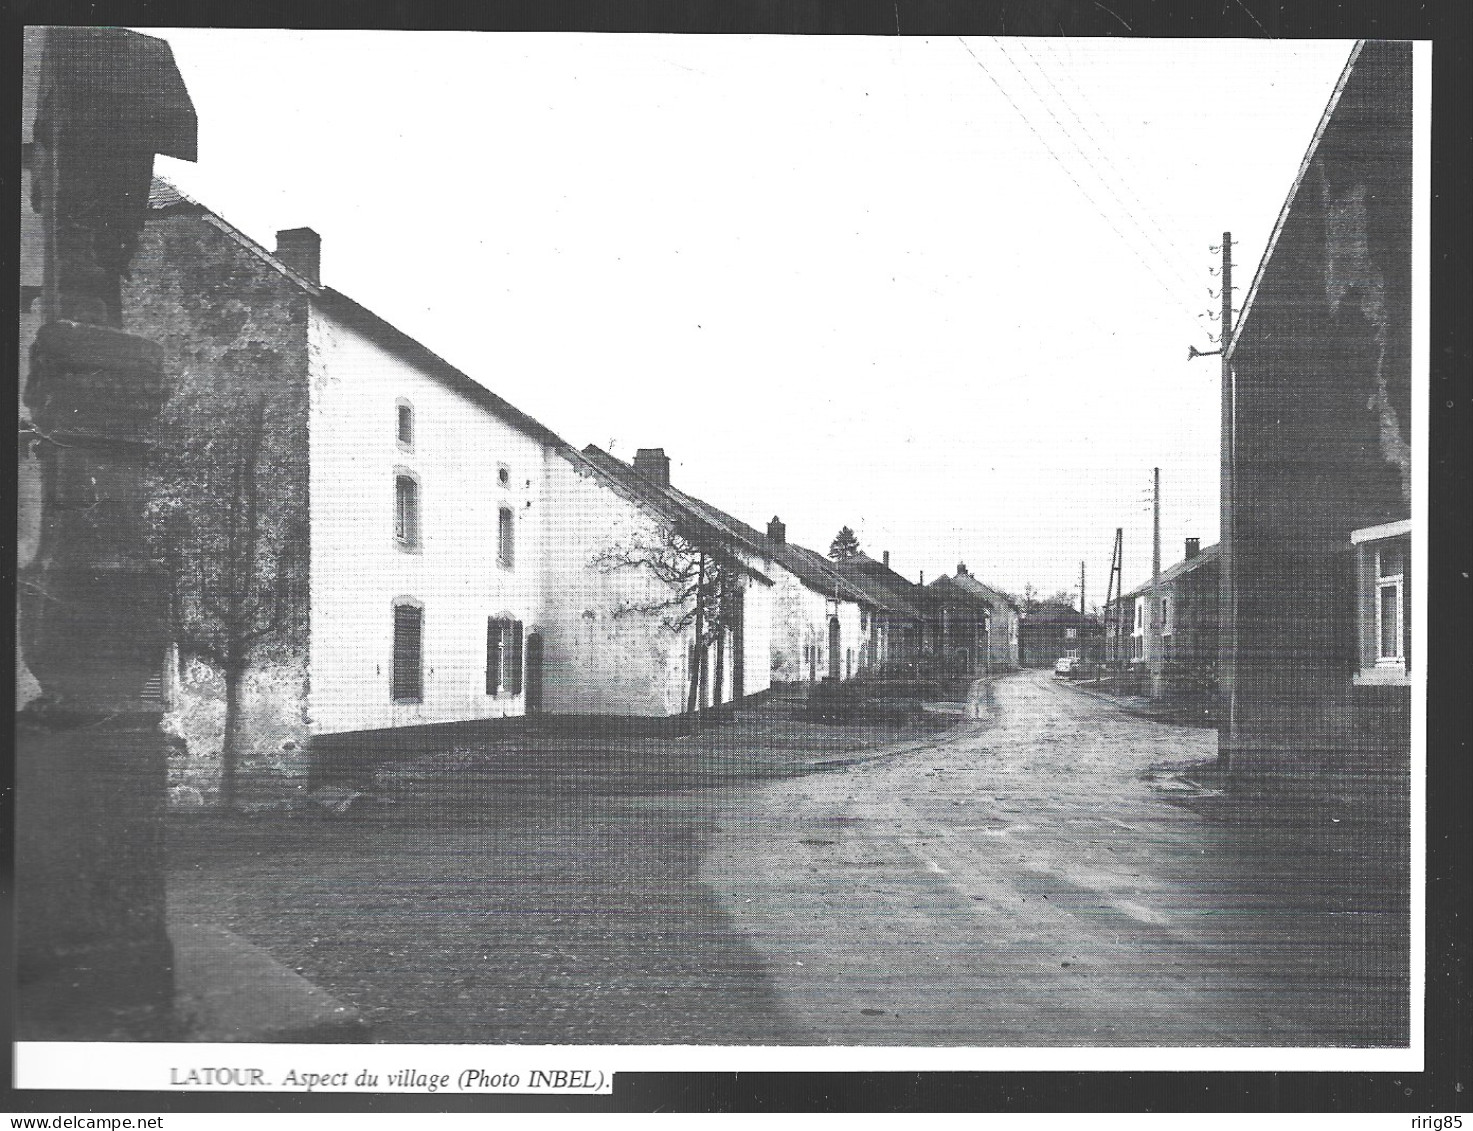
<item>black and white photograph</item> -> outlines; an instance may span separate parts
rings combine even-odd
[[[1388,39],[1148,38],[1125,35],[712,35],[36,25],[25,28],[21,147],[13,1033],[15,1088],[171,1092],[609,1096],[617,1073],[652,1071],[1420,1071],[1424,1054],[1430,43]]]

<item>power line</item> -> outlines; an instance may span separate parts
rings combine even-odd
[[[1133,189],[1105,149],[1094,136],[1075,110],[1071,102],[1059,89],[1038,59],[1023,40],[1017,40],[1018,44],[1045,82],[1078,125],[1085,137],[1115,175],[1121,186],[1132,199],[1151,225],[1166,241],[1172,245],[1179,256],[1185,257],[1185,253],[1173,237],[1151,219],[1149,207]],[[1152,245],[1165,262],[1174,267],[1174,260],[1164,249],[1152,241]],[[1178,273],[1184,283],[1190,287],[1195,285]],[[1117,196],[1116,200],[1129,210],[1129,206]],[[1143,231],[1149,241],[1149,234]]]
[[[1177,301],[1193,320],[1195,330],[1195,318],[1190,308],[1160,276],[1140,254],[1132,241],[1125,236],[1074,175],[1034,126],[1026,114],[982,61],[972,50],[962,37],[958,36],[958,40],[974,61],[1018,114],[1026,126],[1071,181],[1111,229],[1132,252],[1137,259],[1168,295]]]
[[[1077,102],[1087,107],[1091,118],[1099,127],[1106,139],[1112,143],[1126,165],[1134,167],[1129,148],[1119,145],[1119,140],[1113,128],[1100,115],[1094,108],[1093,101],[1076,80],[1069,65],[1060,65],[1057,71],[1066,81],[1078,97]],[[1194,256],[1164,229],[1160,229],[1183,259],[1191,261]],[[1057,62],[1061,61],[1059,51],[1051,49],[1048,53]],[[1122,184],[1126,184],[1126,178],[1121,175]]]
[[[1160,257],[1163,263],[1187,290],[1182,297],[1189,301],[1192,285],[1176,268],[1173,260],[1151,241],[1150,236],[1136,219],[1130,208],[1113,188],[1075,139],[1073,135],[1030,81],[1008,51],[1002,42],[998,41],[999,51],[1022,80],[1033,96],[1083,159],[1090,170],[1111,195],[1154,253]]]

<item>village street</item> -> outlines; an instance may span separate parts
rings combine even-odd
[[[379,1041],[510,1043],[1357,1044],[1390,1042],[1405,1032],[1404,851],[1393,810],[1319,797],[1313,809],[1213,810],[1222,799],[1184,786],[1193,773],[1147,772],[1152,764],[1210,759],[1213,734],[1134,718],[1041,672],[998,680],[983,715],[906,752],[797,775],[670,774],[668,766],[568,773],[553,769],[418,772],[402,806],[341,820],[264,818],[177,822],[171,836],[174,911],[229,927],[361,1011]],[[679,741],[658,744],[683,757]]]

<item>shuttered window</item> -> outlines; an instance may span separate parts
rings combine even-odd
[[[516,696],[522,692],[524,623],[506,618],[489,618],[487,624],[486,694],[495,695],[504,691]]]
[[[394,607],[393,661],[391,694],[394,702],[421,702],[423,696],[422,665],[422,642],[423,610],[415,605],[399,604]]]

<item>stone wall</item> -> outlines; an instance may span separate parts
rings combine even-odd
[[[310,527],[308,522],[307,295],[192,205],[154,211],[144,230],[122,297],[124,326],[163,345],[173,386],[165,410],[155,488],[155,534],[162,557],[177,549],[158,503],[173,504],[198,516],[224,505],[230,491],[218,473],[217,453],[260,419],[261,441],[255,469],[262,563],[256,596],[262,600],[262,626],[270,604],[279,609],[280,626],[255,643],[244,680],[241,717],[246,739],[241,769],[248,778],[292,777],[303,771],[309,730],[307,712]],[[163,726],[179,740],[171,767],[172,797],[189,804],[208,797],[216,785],[224,733],[224,690],[220,665],[191,643],[189,631],[176,631],[176,645],[164,680],[168,709]]]

